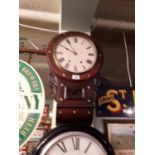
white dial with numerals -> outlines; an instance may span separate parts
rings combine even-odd
[[[54,52],[55,58],[56,63],[64,69],[70,72],[75,73],[82,73],[87,71],[91,69],[95,65],[97,58],[97,50],[93,42],[87,38],[80,36],[69,36],[62,39],[56,47]]]
[[[58,136],[49,142],[48,143],[42,150],[41,154],[39,155],[107,155],[106,151],[102,146],[95,138],[91,136],[86,133],[81,132],[77,131],[79,132],[69,132],[63,133]]]

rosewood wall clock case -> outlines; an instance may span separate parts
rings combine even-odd
[[[49,44],[47,51],[48,62],[50,69],[50,74],[49,79],[53,97],[57,103],[57,112],[56,119],[58,127],[49,132],[40,142],[37,147],[34,151],[33,155],[53,155],[51,154],[60,155],[86,155],[114,155],[114,152],[111,146],[101,133],[97,130],[91,126],[92,121],[93,117],[93,113],[94,103],[96,95],[96,91],[99,84],[99,72],[102,66],[103,60],[103,56],[102,52],[97,44],[92,37],[84,33],[78,32],[65,32],[55,37]]]
[[[58,104],[57,119],[58,123],[63,121],[72,123],[75,120],[80,122],[82,117],[82,121],[91,123],[91,121],[93,102],[96,95],[95,94],[98,82],[98,73],[100,69],[102,64],[103,56],[101,51],[97,45],[95,44],[93,39],[89,36],[83,33],[79,32],[67,32],[62,34],[61,34],[54,38],[49,44],[47,52],[48,59],[49,65],[51,72],[50,80],[53,93],[54,97]]]

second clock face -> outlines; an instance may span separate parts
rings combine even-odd
[[[107,153],[106,151],[98,141],[93,137],[85,133],[81,132],[67,132],[58,136],[54,139],[52,140],[46,145],[42,151],[41,155],[61,155],[107,155]]]
[[[97,58],[97,50],[95,45],[92,41],[85,37],[79,36],[68,36],[70,37],[66,37],[58,43],[54,51],[55,60],[58,65],[64,69],[70,72],[75,73],[82,73],[87,71],[91,69],[95,65]]]

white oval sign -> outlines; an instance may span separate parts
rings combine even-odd
[[[42,116],[45,103],[45,94],[43,84],[41,79],[35,69],[27,63],[21,60],[19,60],[19,94],[20,98],[19,111],[19,145],[20,147],[24,145],[29,139],[38,126]]]

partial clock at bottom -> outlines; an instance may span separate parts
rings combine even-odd
[[[110,144],[105,138],[104,135],[94,128],[88,125],[78,124],[69,124],[65,125],[62,125],[52,130],[46,135],[42,138],[40,142],[33,152],[32,155],[115,155],[113,149]]]

